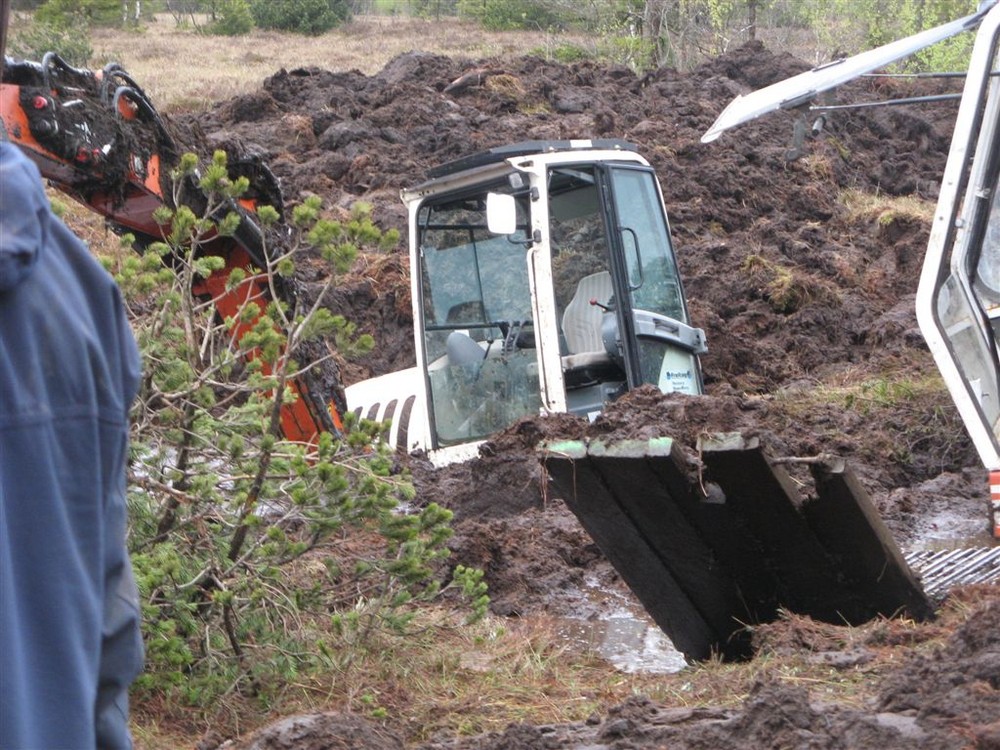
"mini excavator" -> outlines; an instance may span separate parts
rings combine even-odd
[[[368,418],[391,422],[391,441],[402,450],[425,450],[437,465],[470,458],[483,440],[523,416],[555,411],[595,416],[603,405],[645,382],[667,392],[702,393],[699,355],[705,351],[704,333],[690,325],[660,188],[650,164],[626,141],[532,141],[496,149],[436,168],[426,182],[402,193],[409,210],[417,366],[319,396],[306,379],[296,381],[297,398],[286,405],[282,428],[288,439],[310,441],[320,431],[339,430],[339,415],[349,408]],[[53,185],[105,217],[114,230],[133,233],[140,245],[161,239],[164,231],[152,216],[159,206],[198,199],[195,188],[182,185],[178,196],[168,179],[181,151],[143,90],[116,64],[95,72],[71,67],[53,53],[40,62],[6,62],[0,109],[8,137],[23,148]],[[271,172],[257,159],[229,156],[230,171],[251,178],[248,196],[227,209],[241,216],[235,234],[215,237],[200,250],[225,258],[226,267],[200,283],[192,293],[213,298],[223,318],[252,298],[265,305],[269,291],[252,279],[229,291],[225,282],[232,268],[262,265],[265,246],[253,209],[264,202],[281,210],[281,193]],[[238,337],[253,324],[240,324],[232,333]]]

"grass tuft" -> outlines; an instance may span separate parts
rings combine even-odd
[[[890,196],[883,194],[875,194],[849,188],[841,193],[840,200],[847,210],[849,221],[861,223],[871,221],[883,228],[901,219],[908,219],[929,225],[933,219],[936,204],[932,201],[915,196]]]

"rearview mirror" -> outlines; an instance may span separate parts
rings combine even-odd
[[[517,229],[517,215],[515,199],[511,194],[488,193],[486,205],[487,223],[488,230],[494,234],[509,235],[514,233]]]

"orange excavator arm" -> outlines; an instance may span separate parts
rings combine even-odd
[[[21,147],[53,186],[106,218],[110,227],[119,233],[134,233],[139,247],[163,239],[164,230],[153,216],[162,205],[174,209],[169,171],[178,163],[180,148],[144,92],[121,67],[114,63],[97,72],[72,67],[51,52],[40,63],[7,59],[0,84],[0,115],[7,139]],[[254,214],[257,204],[266,202],[281,211],[281,195],[275,178],[266,167],[256,162],[246,173],[252,177],[250,194],[233,207],[242,219],[234,235],[213,237],[198,250],[225,259],[225,266],[200,282],[191,290],[194,295],[212,298],[222,319],[240,320],[239,312],[248,302],[263,310],[271,298],[271,291],[254,270],[265,266],[265,244]],[[282,406],[281,427],[286,439],[314,443],[321,431],[342,432],[340,416],[347,408],[341,385],[325,398],[301,375],[290,384],[297,397]],[[227,288],[227,279],[235,268],[250,269],[247,280],[234,288]],[[233,324],[230,333],[238,342],[255,322]],[[292,297],[289,285],[280,285],[279,294]]]

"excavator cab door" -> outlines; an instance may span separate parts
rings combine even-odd
[[[553,164],[544,183],[549,217],[548,234],[553,292],[561,342],[561,370],[568,412],[593,416],[620,394],[645,383],[657,386],[661,391],[700,394],[702,386],[698,355],[705,351],[703,332],[690,324],[663,203],[653,169],[636,161]]]
[[[612,246],[617,245],[617,264],[627,305],[623,322],[623,335],[631,343],[631,351],[626,353],[630,385],[653,384],[665,393],[677,392],[692,395],[701,394],[702,386],[698,355],[707,352],[703,331],[690,326],[685,299],[671,241],[669,227],[655,176],[651,169],[637,166],[613,166],[605,170],[606,189],[612,204]]]
[[[1000,79],[996,75],[1000,39],[1000,5],[984,19],[974,47],[942,187],[917,296],[917,313],[922,331],[984,464],[991,470],[1000,469],[1000,360],[997,343],[1000,332],[1000,192],[997,185],[1000,172]]]

